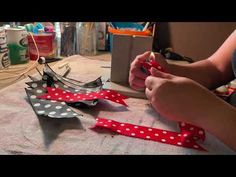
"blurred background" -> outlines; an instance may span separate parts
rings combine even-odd
[[[112,49],[112,31],[109,32],[109,27],[112,27],[117,30],[121,30],[121,27],[128,29],[131,22],[113,22],[115,23],[107,22],[36,22],[0,22],[0,26],[12,27],[21,26],[25,27],[27,31],[32,33],[35,38],[42,56],[66,57],[77,54],[88,56],[95,56],[105,52],[109,53]],[[158,52],[164,49],[168,48],[177,53],[189,57],[195,61],[205,59],[214,53],[224,41],[236,28],[236,22],[151,22],[148,27],[153,38],[152,50]],[[29,58],[35,60],[36,57],[35,50],[32,39],[28,37]],[[53,45],[51,46],[47,46],[50,50],[46,51],[43,41],[44,38]],[[136,29],[137,31],[139,25],[145,26],[147,22],[137,22]],[[52,39],[49,39],[49,34],[51,35]],[[47,30],[42,32],[42,29]]]

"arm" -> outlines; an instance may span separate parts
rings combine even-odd
[[[214,88],[227,82],[234,78],[231,66],[231,58],[236,47],[236,31],[234,31],[219,49],[212,56],[205,60],[188,65],[182,66],[167,64],[164,58],[159,54],[155,54],[154,58],[159,62],[162,67],[166,69],[169,74],[151,70],[153,75],[148,77],[141,72],[139,62],[144,60],[150,56],[150,51],[136,57],[136,59],[132,62],[130,72],[129,81],[132,88],[137,89],[144,89],[147,97],[155,110],[165,117],[171,120],[188,122],[205,129],[217,137],[230,147],[236,151],[236,135],[235,131],[236,123],[236,109],[219,98],[205,88]],[[177,77],[179,76],[185,76],[183,77]]]
[[[200,61],[189,65],[183,66],[175,65],[171,64],[167,65],[167,66],[169,73],[179,76],[184,76],[196,81],[197,82],[201,84],[210,89],[215,88],[221,85],[225,84],[234,78],[233,72],[232,71],[231,60],[233,53],[236,48],[236,29],[227,39],[223,44],[212,56],[205,60]]]
[[[223,142],[234,150],[236,151],[236,133],[235,129],[236,125],[236,108],[228,104],[201,85],[194,81],[185,77],[180,77],[160,72],[152,68],[152,76],[147,77],[145,81],[146,88],[145,92],[147,97],[155,110],[159,113],[166,118],[177,121],[181,121],[185,122],[201,127],[217,137]]]
[[[215,98],[207,108],[207,111],[206,115],[200,119],[194,124],[198,125],[209,132],[214,135],[227,145],[233,149],[236,153],[236,133],[235,129],[236,125],[236,109],[222,100],[219,100],[219,98]],[[208,110],[209,107],[210,110]]]
[[[232,71],[231,60],[233,53],[236,48],[236,29],[227,39],[223,44],[212,56],[205,60],[203,60],[187,65],[183,66],[171,64],[168,64],[163,56],[158,53],[155,53],[155,56],[150,55],[150,52],[145,52],[144,54],[137,56],[131,65],[129,77],[129,82],[132,88],[137,90],[141,90],[145,89],[144,82],[147,76],[144,75],[141,71],[139,61],[143,61],[149,57],[149,56],[158,61],[160,64],[167,72],[177,76],[187,77],[193,80],[210,89],[213,89],[219,86],[223,85],[232,80],[233,80],[234,76]]]

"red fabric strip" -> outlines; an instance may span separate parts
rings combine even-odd
[[[59,88],[55,88],[47,87],[47,89],[48,93],[39,96],[36,98],[54,100],[58,101],[73,102],[88,100],[101,99],[106,99],[125,106],[129,106],[124,102],[124,99],[127,99],[127,97],[123,95],[122,95],[117,92],[113,90],[102,90],[98,92],[93,92],[84,94],[78,93],[73,93]]]
[[[182,134],[191,139],[196,140],[200,140],[204,141],[205,139],[205,131],[203,129],[193,125],[182,122],[180,122],[179,125],[180,126],[181,134]]]
[[[160,66],[160,65],[157,61],[153,60],[149,60],[151,61],[140,62],[141,66],[145,68],[145,69],[148,73],[150,75],[151,74],[150,69],[153,67],[160,71],[165,72],[164,68]]]
[[[200,133],[199,135],[198,131],[203,130],[189,124],[185,124],[187,125],[182,127],[184,127],[181,131],[181,133],[174,132],[166,130],[159,129],[142,126],[135,125],[127,123],[121,123],[116,121],[103,118],[98,118],[97,117],[95,126],[92,128],[98,127],[102,127],[108,129],[112,131],[126,136],[144,139],[173,145],[178,146],[195,149],[195,150],[206,151],[205,149],[196,143],[196,139],[192,138],[194,137],[198,137],[198,139],[204,139],[205,135],[205,134]],[[196,130],[190,130],[187,128],[191,128],[192,127],[196,128]]]

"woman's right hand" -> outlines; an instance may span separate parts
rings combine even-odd
[[[144,73],[141,69],[141,65],[140,63],[144,61],[150,57],[152,59],[156,60],[165,71],[168,71],[168,64],[165,59],[162,55],[158,53],[154,53],[154,55],[149,51],[146,52],[142,54],[137,56],[131,64],[130,68],[129,79],[129,83],[131,87],[132,88],[136,90],[143,91],[145,90],[145,80],[148,76],[148,75]]]

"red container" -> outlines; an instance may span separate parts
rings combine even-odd
[[[33,34],[33,37],[37,45],[39,51],[39,55],[44,57],[53,56],[54,54],[54,42],[55,34],[53,33],[46,33],[42,34]],[[37,58],[37,51],[31,35],[28,35],[28,48],[29,56],[30,60],[36,60]]]

